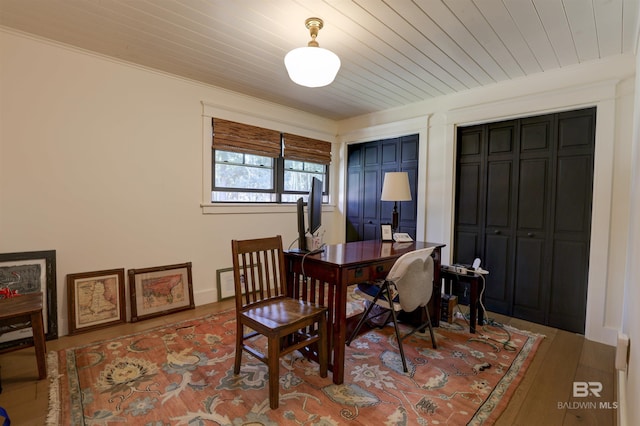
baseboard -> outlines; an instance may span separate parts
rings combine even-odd
[[[627,415],[627,401],[626,397],[627,377],[627,371],[621,370],[617,370],[617,382],[618,404],[618,419],[617,426],[628,426]]]
[[[214,288],[194,292],[194,302],[196,306],[217,302],[218,300],[218,296],[214,285]]]

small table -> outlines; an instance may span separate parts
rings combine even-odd
[[[42,311],[43,307],[42,302],[42,293],[31,293],[5,299],[0,299],[0,323],[9,320],[14,321],[23,318],[26,320],[30,320],[33,333],[33,338],[34,342],[39,379],[45,379],[47,376],[45,355],[46,349],[45,336]]]
[[[447,293],[452,281],[467,283],[470,285],[470,299],[469,303],[470,313],[470,333],[476,333],[476,324],[482,325],[484,320],[484,292],[482,291],[484,288],[484,279],[480,274],[470,273],[456,273],[444,267],[440,270],[440,275],[444,282],[444,292]],[[476,320],[476,311],[477,313],[477,323]]]

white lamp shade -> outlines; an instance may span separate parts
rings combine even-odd
[[[412,199],[411,194],[408,176],[408,172],[387,172],[385,174],[381,197],[381,201],[409,201]]]
[[[284,62],[291,80],[300,85],[308,87],[320,87],[328,85],[334,80],[341,65],[339,57],[334,53],[326,49],[318,47],[302,47],[291,50],[285,57]]]

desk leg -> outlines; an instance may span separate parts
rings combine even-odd
[[[470,291],[470,298],[469,302],[470,314],[470,333],[476,333],[477,317],[478,305],[477,300],[478,302],[478,279],[469,279]]]
[[[342,384],[344,380],[344,369],[346,346],[346,331],[347,327],[346,322],[346,300],[347,286],[339,282],[336,286],[335,323],[333,325],[333,331],[334,336],[333,343],[333,380],[334,384]]]
[[[485,313],[484,308],[485,304],[484,295],[484,285],[485,281],[484,279],[480,279],[480,283],[479,284],[480,288],[479,291],[482,296],[477,300],[479,300],[478,313],[478,324],[482,327],[484,324],[484,319]]]
[[[434,260],[434,268],[432,301],[433,302],[432,307],[433,307],[432,312],[431,321],[433,327],[439,327],[439,325],[441,314],[441,303],[442,283],[440,270],[441,268],[440,249],[432,251],[432,256]]]
[[[31,314],[31,320],[34,343],[36,356],[39,379],[44,379],[47,377],[46,366],[46,346],[42,314],[42,310]]]
[[[434,287],[432,296],[433,308],[431,312],[433,313],[431,320],[433,327],[439,327],[441,312],[440,314],[442,296],[441,298],[441,290],[440,286],[436,286],[434,282]]]

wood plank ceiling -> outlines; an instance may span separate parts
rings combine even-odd
[[[267,100],[337,120],[401,106],[502,81],[636,51],[635,40],[639,0],[265,0],[0,0],[0,26],[75,46],[83,49]],[[325,24],[317,39],[321,47],[332,50],[341,58],[342,67],[332,86],[312,89],[298,86],[289,80],[282,60],[289,50],[306,45],[310,37],[303,21],[312,15],[322,18]]]

